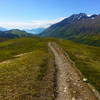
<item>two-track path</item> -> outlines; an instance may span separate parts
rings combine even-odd
[[[52,51],[55,57],[55,61],[57,70],[57,87],[56,85],[57,93],[56,100],[97,100],[95,96],[88,87],[87,84],[82,81],[80,77],[76,71],[71,65],[66,56],[64,55],[62,50],[61,47],[60,47],[55,43],[48,43],[48,46]]]

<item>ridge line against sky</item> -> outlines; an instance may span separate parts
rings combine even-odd
[[[0,25],[1,27],[10,28],[21,28],[21,29],[25,28],[29,28],[42,27],[40,26],[46,27],[50,26],[50,25],[55,23],[59,21],[61,20],[59,19],[63,19],[64,16],[68,16],[67,17],[73,14],[83,13],[92,14],[100,14],[100,0],[0,0]]]

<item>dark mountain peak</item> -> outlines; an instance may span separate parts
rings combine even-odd
[[[83,13],[78,13],[80,14],[74,14],[71,16],[63,20],[62,23],[68,24],[74,22],[81,21],[79,20],[87,19],[88,18],[87,14]]]
[[[74,14],[70,17],[68,18],[70,18],[74,21],[77,21],[88,18],[87,14],[83,13],[79,13],[81,14]]]
[[[74,14],[70,17],[87,17],[87,14],[83,13],[78,13],[80,14]]]
[[[96,15],[96,14],[90,16],[85,14],[86,13],[81,13],[79,14],[74,14],[71,16],[58,23],[54,25],[53,25],[41,33],[42,35],[40,36],[49,37],[54,37],[67,39],[77,42],[84,43],[82,42],[86,43],[86,42],[90,43],[90,41],[96,45],[98,45],[96,44],[100,45],[100,15]],[[98,43],[96,42],[97,40],[98,42]]]

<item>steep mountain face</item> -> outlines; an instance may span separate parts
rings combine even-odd
[[[32,34],[27,33],[27,32],[16,29],[12,29],[14,30],[4,31],[6,32],[0,31],[0,38],[15,38],[20,37],[33,36]]]
[[[32,34],[39,34],[45,30],[45,28],[35,28],[37,29],[33,29],[29,30],[30,29],[23,30],[25,31]]]
[[[75,42],[90,44],[100,46],[100,15],[93,15],[89,17],[85,14],[83,13],[79,13],[81,14],[74,14],[71,16],[58,23],[53,25],[40,34],[40,36],[45,37],[55,37],[67,39],[71,40]]]

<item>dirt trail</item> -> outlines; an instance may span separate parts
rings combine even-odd
[[[93,93],[91,91],[87,86],[87,84],[82,81],[78,74],[75,70],[71,65],[67,58],[63,53],[62,49],[55,43],[48,43],[49,48],[51,49],[55,57],[55,61],[57,68],[57,84],[56,89],[57,87],[57,93],[56,100],[97,100]]]

